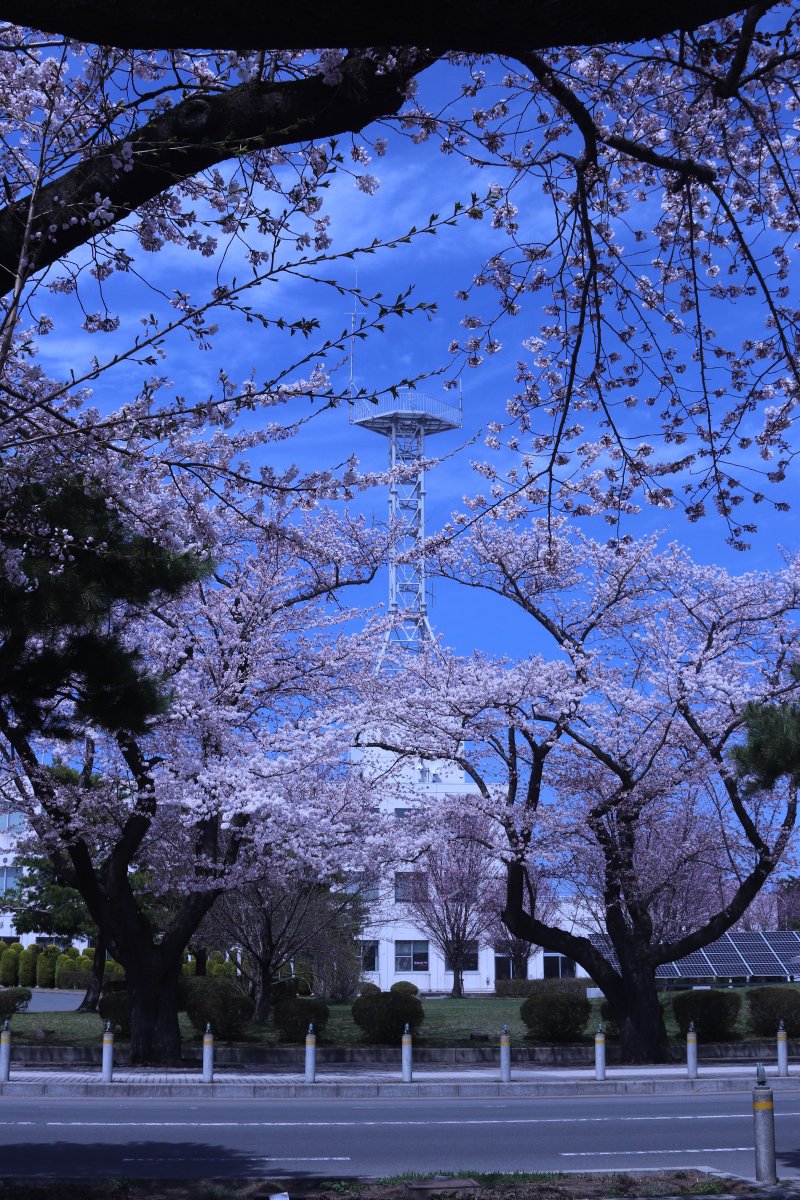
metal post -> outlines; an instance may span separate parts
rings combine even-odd
[[[775,1185],[777,1181],[774,1119],[773,1090],[766,1085],[766,1075],[763,1063],[757,1063],[757,1083],[753,1091],[753,1105],[755,1144],[755,1174],[757,1182]]]
[[[778,1075],[783,1077],[788,1076],[788,1050],[787,1035],[783,1021],[781,1019],[777,1033],[777,1051]]]
[[[315,1083],[316,1037],[313,1024],[309,1024],[305,1046],[305,1084],[311,1084]]]
[[[102,1060],[102,1082],[109,1083],[113,1081],[113,1056],[114,1036],[110,1022],[108,1022],[103,1035]]]
[[[214,1075],[214,1036],[209,1022],[206,1027],[203,1039],[202,1079],[204,1083],[212,1083]]]
[[[10,1067],[11,1035],[7,1018],[3,1024],[2,1031],[0,1034],[0,1083],[7,1082],[10,1076]]]
[[[502,1083],[509,1083],[511,1080],[511,1066],[510,1037],[508,1025],[504,1025],[500,1040],[500,1078]]]
[[[409,1084],[412,1080],[412,1036],[410,1030],[409,1024],[406,1024],[404,1032],[402,1036],[402,1081]]]
[[[694,1079],[698,1078],[697,1055],[697,1036],[695,1030],[694,1023],[690,1022],[687,1034],[687,1078]]]
[[[605,1035],[602,1024],[598,1024],[598,1028],[595,1037],[595,1079],[601,1081],[606,1079],[606,1052]]]

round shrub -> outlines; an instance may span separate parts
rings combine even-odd
[[[93,960],[96,952],[94,947],[86,947],[82,952],[82,956]]]
[[[55,985],[55,977],[56,963],[57,959],[45,951],[36,958],[36,981],[37,987],[44,988],[53,988]]]
[[[372,995],[380,994],[381,989],[375,984],[371,982],[363,982],[359,987],[359,996]]]
[[[38,943],[33,943],[27,948],[34,956],[38,956],[42,953],[43,947]]]
[[[87,975],[91,973],[93,965],[92,959],[84,955],[79,955],[74,963],[74,970],[81,975]]]
[[[310,1024],[314,1025],[314,1032],[318,1035],[323,1033],[329,1018],[329,1007],[323,1000],[317,998],[295,997],[287,997],[275,1006],[273,1016],[274,1023],[280,1032],[280,1041],[299,1042],[304,1040]]]
[[[104,991],[99,999],[97,1011],[104,1023],[110,1023],[114,1033],[126,1037],[130,1037],[131,1031],[131,1017],[127,991],[118,990],[108,992]]]
[[[0,989],[0,1019],[4,1019],[17,1012],[21,1012],[26,1009],[32,994],[30,989],[22,987]]]
[[[8,943],[3,940],[0,940],[0,955],[9,948]]]
[[[673,1012],[682,1035],[686,1035],[690,1022],[694,1023],[699,1041],[709,1042],[728,1040],[734,1032],[741,1005],[741,997],[738,993],[728,989],[710,989],[684,992],[673,995],[672,1002]]]
[[[389,991],[362,995],[353,1003],[351,1010],[354,1021],[362,1031],[365,1041],[372,1043],[399,1043],[407,1023],[411,1032],[415,1033],[424,1021],[424,1010],[418,997],[402,992]]]
[[[64,954],[72,959],[76,959],[79,957],[80,953],[77,947],[70,945],[64,950]]]
[[[591,1012],[591,1004],[584,994],[555,993],[547,995],[533,995],[527,998],[520,1007],[520,1015],[526,1027],[528,1037],[539,1042],[560,1044],[578,1041],[583,1033]]]
[[[391,986],[390,991],[396,994],[402,994],[414,996],[419,996],[419,990],[417,986],[411,982],[402,980],[396,982]]]
[[[72,985],[65,981],[65,974],[73,975],[75,971],[75,961],[68,953],[63,953],[57,958],[56,963],[54,980],[56,989],[66,988]]]
[[[18,982],[20,987],[30,988],[36,985],[36,964],[37,958],[32,947],[22,951],[19,957],[18,972]]]
[[[751,1033],[757,1037],[771,1038],[775,1036],[780,1021],[784,1020],[784,1026],[789,1037],[794,1039],[800,1037],[800,991],[794,988],[779,986],[765,986],[750,990],[747,994],[749,1013],[748,1025]]]
[[[19,959],[20,953],[10,947],[0,955],[0,986],[5,987],[15,987],[18,982]]]
[[[182,982],[189,985],[185,990],[187,1014],[196,1031],[203,1033],[209,1023],[216,1037],[225,1040],[232,1040],[240,1036],[253,1016],[255,1006],[253,1000],[245,995],[229,980],[223,977],[185,977]]]
[[[227,960],[220,962],[215,962],[211,964],[208,970],[209,977],[235,979],[237,975],[236,963],[231,960]]]
[[[296,977],[284,977],[273,982],[270,988],[270,1001],[271,1005],[276,1005],[287,999],[293,998],[299,996],[299,986],[300,980]]]
[[[18,940],[9,944],[9,949],[14,951],[17,953],[21,953],[24,948],[23,944]]]

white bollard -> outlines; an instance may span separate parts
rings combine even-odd
[[[778,1075],[784,1077],[788,1076],[788,1048],[787,1035],[783,1021],[781,1019],[777,1033],[777,1051]]]
[[[698,1076],[697,1055],[697,1037],[693,1022],[690,1022],[687,1034],[687,1077],[695,1080]]]
[[[753,1104],[755,1147],[755,1175],[757,1182],[775,1185],[777,1181],[773,1094],[772,1089],[766,1086],[766,1074],[762,1063],[757,1063],[758,1082],[753,1091]]]
[[[315,1083],[316,1054],[316,1037],[313,1024],[309,1024],[305,1045],[305,1084],[311,1084]]]
[[[108,1022],[103,1035],[102,1060],[102,1082],[110,1084],[113,1080],[113,1056],[114,1036],[110,1022]]]
[[[203,1083],[212,1083],[214,1074],[214,1036],[209,1022],[206,1028],[203,1039],[202,1076]]]
[[[606,1077],[606,1050],[605,1035],[602,1024],[599,1024],[595,1037],[595,1074],[596,1080],[603,1081]]]
[[[511,1080],[511,1065],[510,1036],[508,1026],[504,1025],[500,1040],[500,1081],[508,1084]]]
[[[9,1023],[7,1019],[3,1023],[2,1031],[0,1034],[0,1083],[7,1082],[10,1076],[11,1033],[9,1027]]]
[[[407,1083],[412,1082],[412,1037],[408,1023],[407,1023],[402,1038],[402,1082]]]

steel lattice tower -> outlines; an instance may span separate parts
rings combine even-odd
[[[373,400],[358,398],[351,403],[350,423],[370,429],[389,439],[389,468],[404,467],[417,469],[398,478],[392,476],[389,491],[389,519],[400,526],[402,532],[389,566],[389,613],[392,620],[392,634],[404,648],[417,652],[432,634],[428,613],[428,594],[424,558],[412,552],[422,544],[425,536],[425,482],[422,464],[426,437],[436,433],[461,428],[462,408],[417,392],[409,391]]]

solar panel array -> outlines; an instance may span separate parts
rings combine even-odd
[[[656,977],[662,980],[690,978],[795,977],[800,978],[800,931],[773,932],[737,931],[730,932],[704,948],[675,961],[656,967]],[[610,940],[606,935],[595,935],[592,940],[599,950],[618,968],[618,962]]]

